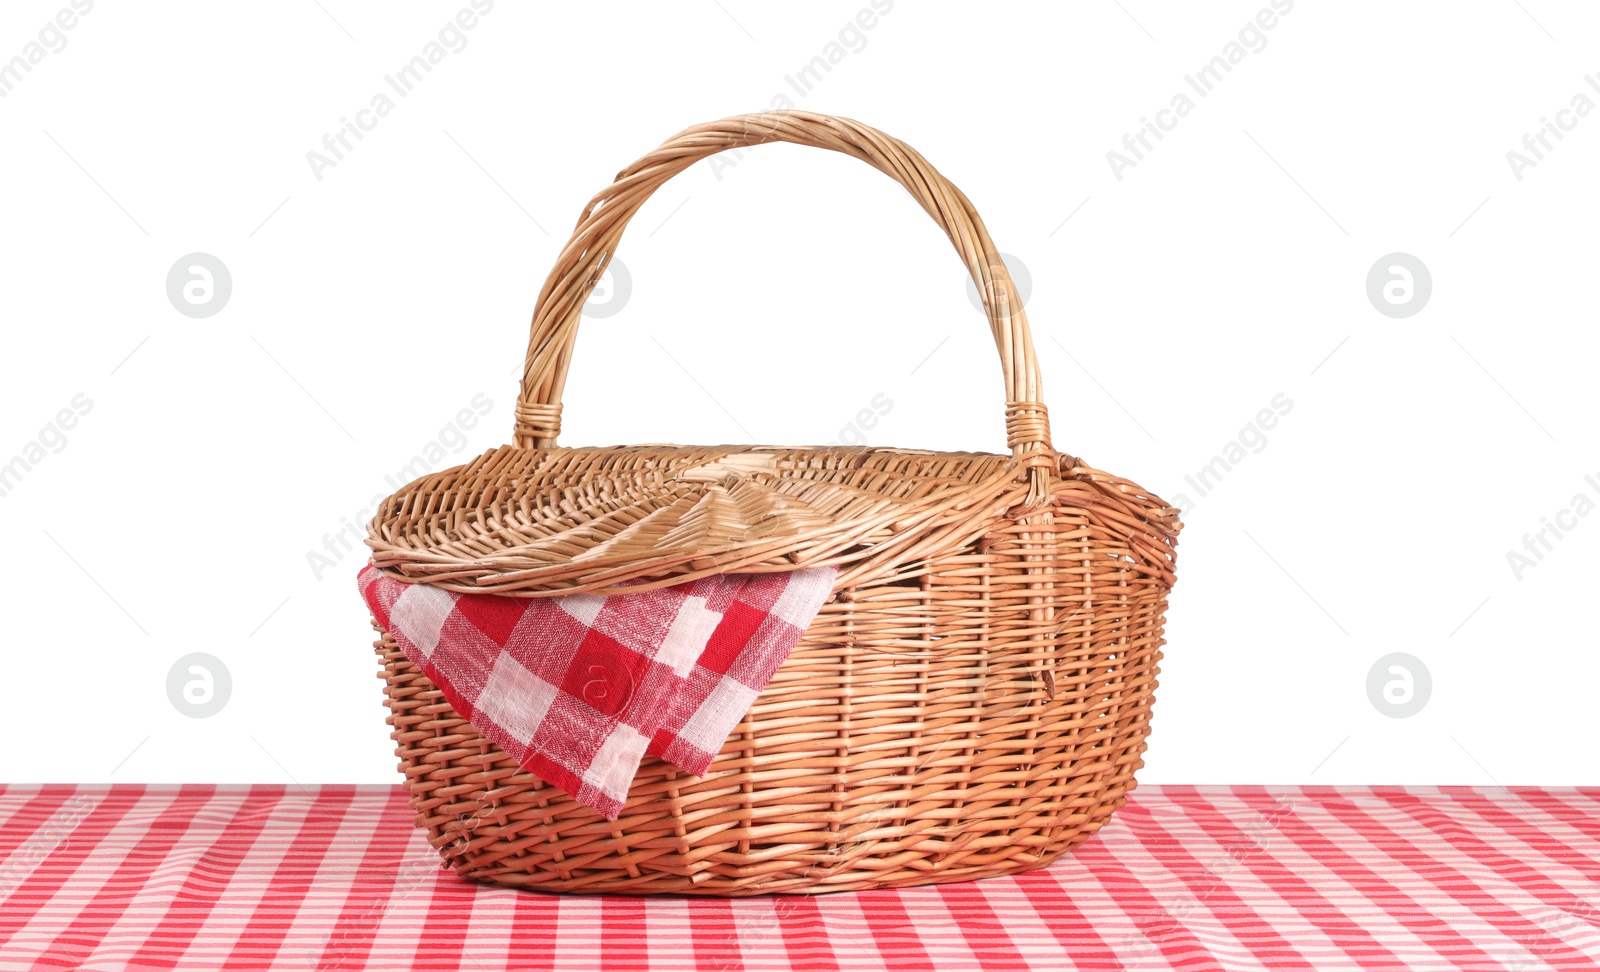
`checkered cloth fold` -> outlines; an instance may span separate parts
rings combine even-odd
[[[641,759],[647,754],[662,757],[694,775],[701,776],[831,593],[835,568],[798,570],[782,573],[717,575],[663,589],[609,596],[581,594],[531,599],[489,594],[459,594],[424,584],[406,584],[368,565],[359,575],[359,587],[374,616],[404,652],[441,690],[453,708],[526,769],[612,820],[618,817]]]

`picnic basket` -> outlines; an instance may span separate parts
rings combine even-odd
[[[415,817],[447,865],[470,879],[543,891],[734,895],[824,892],[957,881],[1039,869],[1090,836],[1124,803],[1145,748],[1173,567],[1179,512],[1148,491],[1053,449],[1028,320],[986,229],[966,197],[909,146],[855,121],[797,110],[734,117],[686,129],[624,170],[585,209],[538,296],[511,444],[404,486],[380,506],[368,529],[372,564],[396,579],[457,591],[527,597],[648,590],[713,574],[837,566],[834,593],[702,778],[646,756],[619,819],[610,821],[524,770],[463,719],[375,621],[389,720]],[[687,446],[559,447],[562,391],[584,304],[636,210],[669,178],[718,151],[778,141],[829,149],[860,159],[898,181],[947,234],[979,289],[1003,369],[1008,455],[851,447]]]

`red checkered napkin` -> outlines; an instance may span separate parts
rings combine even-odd
[[[488,594],[459,594],[428,585],[399,582],[368,565],[358,576],[361,592],[373,614],[406,654],[441,690],[453,708],[526,769],[612,820],[618,817],[639,764],[646,753],[667,759],[693,775],[701,775],[830,595],[835,568],[798,570],[780,573],[714,576],[664,589],[615,596],[577,595],[530,599]]]

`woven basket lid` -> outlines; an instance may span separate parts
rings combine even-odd
[[[881,577],[969,544],[1005,516],[1048,522],[1065,480],[1082,488],[1072,502],[1104,506],[1108,517],[1142,524],[1165,503],[1053,450],[1027,317],[989,234],[968,199],[909,146],[855,121],[800,111],[781,111],[735,117],[687,129],[627,168],[587,205],[539,295],[517,408],[513,444],[407,485],[382,504],[368,528],[373,564],[399,579],[464,591],[536,596],[659,586],[719,572],[788,570],[812,566],[841,566],[836,586],[843,590],[858,573]],[[559,447],[561,397],[584,303],[604,271],[630,218],[658,186],[694,163],[722,150],[780,140],[837,151],[864,161],[898,181],[945,232],[978,286],[1003,369],[1008,456],[857,448],[650,445],[600,449]]]
[[[666,583],[734,569],[754,572],[826,565],[908,563],[971,541],[968,535],[1027,500],[1028,472],[1009,456],[879,449],[648,445],[607,448],[497,448],[459,467],[426,476],[404,487],[381,505],[371,525],[372,562],[395,576],[463,591],[535,594]]]

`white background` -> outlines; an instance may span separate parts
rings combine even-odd
[[[1142,162],[1115,178],[1107,156],[1268,3],[998,4],[973,8],[899,0],[803,98],[785,82],[870,4],[614,3],[598,8],[503,1],[320,181],[306,158],[468,2],[125,5],[101,1],[0,100],[1,464],[22,451],[81,392],[93,408],[0,502],[8,718],[0,781],[397,781],[353,553],[318,577],[307,560],[481,393],[493,406],[446,465],[506,441],[534,296],[584,201],[624,165],[682,126],[767,106],[783,90],[802,108],[860,118],[912,143],[965,190],[1034,281],[1028,300],[1058,447],[1172,498],[1279,393],[1291,412],[1187,515],[1145,782],[1592,784],[1600,781],[1593,608],[1600,516],[1585,517],[1519,578],[1506,557],[1600,478],[1594,429],[1597,111],[1517,179],[1505,155],[1600,75],[1600,11],[1554,0],[1461,5],[1299,2]],[[858,162],[814,150],[768,145],[726,167],[694,166],[643,208],[621,249],[633,295],[615,316],[587,320],[566,395],[566,442],[830,442],[880,392],[894,408],[866,438],[875,445],[1004,451],[1002,386],[983,320],[964,295],[961,263],[905,192]],[[213,253],[232,271],[233,295],[215,317],[182,317],[164,292],[168,269],[191,252]],[[215,654],[232,674],[232,696],[218,715],[190,719],[168,701],[167,670],[189,652]],[[1412,318],[1379,315],[1364,291],[1369,267],[1399,250],[1431,268],[1432,299]],[[1432,697],[1415,717],[1389,718],[1368,699],[1367,671],[1390,652],[1414,654],[1431,673]],[[18,55],[67,1],[14,0],[0,12],[0,61]]]

